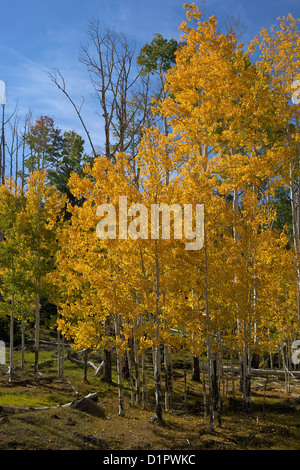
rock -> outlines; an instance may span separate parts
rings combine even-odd
[[[105,418],[105,412],[103,408],[99,405],[92,399],[91,398],[81,397],[82,398],[77,398],[69,405],[73,408],[87,413],[92,415],[96,417]]]
[[[89,435],[85,435],[81,433],[78,432],[74,432],[75,437],[76,437],[82,440],[86,443],[102,448],[109,448],[109,444],[106,440],[98,438],[94,436]]]
[[[66,418],[66,424],[70,426],[72,426],[76,424],[74,420],[69,416]]]

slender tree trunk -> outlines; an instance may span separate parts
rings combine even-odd
[[[17,132],[16,139],[16,153],[15,170],[15,180],[16,186],[18,183],[18,171],[19,155],[19,139],[18,134]]]
[[[243,393],[244,387],[244,362],[243,353],[239,352],[239,365],[240,369],[239,380],[239,391]]]
[[[64,364],[65,348],[65,339],[63,334],[62,336],[62,350],[61,367],[60,371],[61,373],[61,377],[65,376],[64,375]]]
[[[213,402],[213,407],[214,413],[216,416],[218,420],[218,424],[221,425],[221,405],[220,382],[220,361],[219,352],[217,352],[213,354],[212,363],[212,380]]]
[[[196,382],[200,382],[200,367],[199,358],[197,356],[193,356],[193,371],[191,380],[195,381]]]
[[[187,399],[187,379],[186,362],[186,358],[184,354],[184,362],[183,366],[184,376],[184,403],[186,403]]]
[[[235,397],[235,382],[234,378],[233,361],[233,356],[232,352],[230,357],[231,361],[231,372],[232,388],[232,395],[234,399]]]
[[[251,360],[250,353],[248,350],[247,363],[246,368],[245,387],[245,394],[246,412],[247,416],[250,416],[252,412],[252,405],[251,386]]]
[[[9,377],[9,381],[11,381],[13,376],[14,363],[13,356],[14,336],[14,295],[12,295],[11,303],[11,307],[10,326],[10,360]]]
[[[103,359],[104,363],[103,368],[103,373],[102,378],[101,380],[105,382],[110,383],[112,382],[112,370],[111,357],[111,353],[104,345],[103,354]],[[107,318],[105,321],[105,332],[106,336],[110,336],[110,320]]]
[[[171,404],[171,399],[173,391],[173,375],[172,360],[170,347],[168,345],[164,344],[164,357],[165,379],[165,409],[169,411]]]
[[[58,366],[57,375],[59,379],[61,376],[61,337],[60,332],[61,331],[57,330],[57,364]]]
[[[123,376],[122,370],[123,366],[123,359],[122,355],[120,351],[117,351],[117,364],[118,386],[119,408],[119,416],[122,416],[121,417],[125,416],[124,397]],[[120,337],[120,316],[118,313],[115,317],[115,329],[116,337]]]
[[[123,358],[122,374],[124,379],[130,379],[130,374],[129,369],[128,358],[127,351]]]
[[[287,368],[285,355],[284,352],[284,342],[282,341],[281,353],[282,361],[282,365],[284,373],[285,381],[285,389],[288,394],[290,392],[289,387],[289,373]]]
[[[35,317],[35,360],[34,373],[34,377],[37,382],[38,379],[38,373],[39,353],[39,344],[40,324],[40,303],[39,286],[39,282],[37,279],[36,284],[38,290],[36,293]]]
[[[143,354],[142,357],[142,405],[144,409],[145,407],[145,405],[148,400],[147,382],[146,379],[146,369],[145,358],[145,354]]]
[[[156,414],[156,418],[161,421],[162,419],[162,403],[161,382],[161,357],[160,346],[161,345],[157,344],[154,347],[154,370],[155,392]]]
[[[209,393],[209,417],[210,431],[214,432],[214,426],[213,422],[214,420],[213,385],[213,381],[212,358],[211,336],[210,327],[210,313],[209,309],[208,288],[208,263],[207,246],[206,229],[205,231],[204,249],[205,251],[205,308],[206,316],[207,338],[207,363],[208,371]]]
[[[125,416],[124,399],[124,394],[123,381],[122,370],[123,358],[121,354],[117,352],[117,366],[118,382],[118,386],[119,406],[119,416]]]
[[[207,417],[207,405],[206,388],[206,383],[205,372],[204,361],[204,357],[203,359],[202,375],[203,391],[203,399],[204,415],[204,419],[208,418]]]
[[[298,327],[300,332],[300,267],[299,234],[300,230],[299,211],[297,207],[295,184],[292,174],[291,175],[290,190],[290,194],[292,214],[293,234],[294,242],[295,258],[295,262],[297,277],[297,299],[298,321]],[[300,189],[298,187],[298,192]],[[298,184],[299,186],[299,181]]]
[[[132,364],[130,350],[128,347],[126,350],[127,359],[129,374],[130,385],[131,401],[131,406],[134,406],[135,397],[134,396],[134,383],[132,371]]]
[[[141,396],[140,377],[140,361],[138,353],[138,339],[134,337],[134,355],[135,375],[135,386],[136,400],[136,404],[140,404],[141,400]]]
[[[84,349],[83,356],[83,366],[84,376],[83,378],[84,382],[87,382],[87,377],[88,361],[88,349],[86,349],[85,351]]]
[[[25,349],[25,325],[24,316],[24,312],[22,313],[21,326],[21,368],[23,371],[24,367],[24,363]]]
[[[252,411],[251,388],[251,362],[250,347],[247,340],[243,348],[242,360],[243,364],[242,369],[243,374],[242,377],[242,383],[243,403],[244,413],[246,417],[250,416]]]
[[[159,263],[158,262],[157,241],[155,239],[155,258],[156,280],[156,310],[155,315],[154,322],[156,326],[156,331],[154,349],[154,371],[155,391],[156,413],[156,418],[161,421],[162,419],[162,404],[161,381],[161,355],[160,346],[159,323],[159,312],[160,290]]]
[[[290,161],[290,195],[292,216],[293,236],[294,242],[295,260],[295,264],[297,276],[297,303],[298,325],[298,332],[300,332],[300,255],[300,209],[299,205],[300,191],[300,180],[299,176],[294,174],[295,168],[297,172],[299,172],[300,154],[300,145],[298,141],[295,150],[296,154],[293,160]],[[288,126],[287,132],[288,142],[291,149],[292,146],[290,131]],[[297,132],[299,129],[299,122],[297,116],[296,120],[296,124]]]
[[[2,179],[1,183],[4,184],[5,180],[5,104],[2,104],[2,129],[1,136],[0,155],[0,163],[2,175]]]

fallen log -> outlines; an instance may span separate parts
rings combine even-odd
[[[31,408],[17,407],[4,405],[0,405],[0,415],[5,414],[13,414],[16,412],[22,412],[31,410]]]
[[[0,405],[0,416],[2,415],[13,414],[19,412],[36,411],[40,411],[52,409],[62,408],[70,406],[75,402],[73,401],[70,402],[62,405],[58,405],[46,407],[27,407],[29,408],[24,407],[12,406],[4,405]],[[97,401],[98,397],[97,391],[89,394],[82,398],[87,399],[89,399],[93,401]]]
[[[57,341],[45,340],[39,340],[39,344],[43,344],[56,346],[58,345],[58,343]],[[33,339],[27,339],[26,341],[30,343],[34,343],[36,341]],[[71,343],[64,343],[64,346],[71,346]]]
[[[251,368],[251,375],[268,376],[272,375],[276,376],[280,376],[284,377],[286,373],[286,371],[278,369],[257,369]],[[240,367],[236,367],[226,366],[224,364],[222,368],[223,372],[233,372],[237,374],[241,373],[240,372]],[[296,379],[300,379],[300,371],[298,371],[292,370],[294,371],[289,371],[295,380]],[[206,365],[202,365],[202,369],[207,370],[207,366]]]
[[[67,358],[72,362],[76,363],[82,366],[84,366],[84,362],[80,360],[70,356],[70,357]],[[91,367],[96,370],[97,373],[98,368],[102,366],[101,365],[99,366],[95,365],[93,362],[89,361],[87,361],[87,365]]]
[[[97,368],[94,375],[97,376],[98,376],[102,369],[103,369],[104,365],[104,361],[102,361],[102,362]]]
[[[68,357],[68,355],[63,355],[65,356],[60,356],[60,358],[56,357],[52,359],[44,361],[38,363],[39,368],[40,367],[44,366],[49,365],[54,362],[58,361],[58,359],[62,360],[63,359],[67,359]],[[30,364],[33,366],[34,366],[34,364]]]

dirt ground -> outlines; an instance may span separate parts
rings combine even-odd
[[[125,417],[118,416],[118,391],[116,383],[106,384],[92,377],[85,383],[79,378],[74,368],[68,372],[68,379],[58,379],[47,371],[43,372],[38,383],[20,373],[14,383],[8,384],[4,372],[0,378],[0,411],[0,450],[124,450],[139,451],[160,450],[179,451],[226,450],[300,450],[300,381],[291,382],[290,392],[286,393],[284,381],[275,377],[267,378],[254,378],[252,386],[252,414],[250,418],[243,417],[241,397],[237,391],[224,390],[222,417],[221,427],[217,422],[213,433],[209,428],[208,418],[204,416],[202,385],[187,379],[186,395],[183,395],[184,379],[179,370],[176,378],[171,411],[163,411],[163,419],[161,423],[153,420],[154,408],[150,395],[153,391],[149,388],[150,400],[144,408],[141,404],[130,407],[129,388],[125,388]],[[97,400],[93,409],[81,409],[70,406],[61,406],[89,393],[97,393]],[[9,412],[5,406],[27,407],[27,411]],[[77,393],[73,390],[76,382]]]

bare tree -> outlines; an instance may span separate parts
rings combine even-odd
[[[7,145],[7,149],[10,159],[10,178],[14,178],[17,185],[18,177],[19,152],[19,151],[22,146],[22,142],[20,136],[19,123],[20,119],[19,115],[16,115],[13,123],[10,123],[10,146]]]
[[[0,183],[3,184],[5,183],[6,161],[6,153],[7,145],[5,133],[5,129],[7,124],[8,124],[15,114],[17,110],[17,103],[14,110],[7,120],[5,118],[5,110],[6,104],[4,100],[1,104],[2,106],[2,119],[1,128],[0,149]]]
[[[127,151],[132,144],[132,135],[130,131],[137,116],[139,106],[133,106],[133,101],[129,99],[136,93],[135,86],[141,76],[140,72],[134,65],[136,45],[134,40],[107,27],[100,28],[98,19],[89,21],[87,36],[88,40],[87,45],[81,47],[79,59],[86,66],[97,98],[101,109],[101,115],[104,120],[105,146],[105,156],[110,159],[118,152]],[[134,128],[140,127],[144,121],[144,117],[140,117]]]
[[[25,117],[24,122],[23,131],[21,136],[22,148],[21,155],[22,161],[21,172],[20,174],[21,178],[21,182],[22,192],[23,192],[25,184],[25,163],[27,155],[26,154],[26,135],[28,134],[32,117],[32,112],[33,111],[29,110]]]

